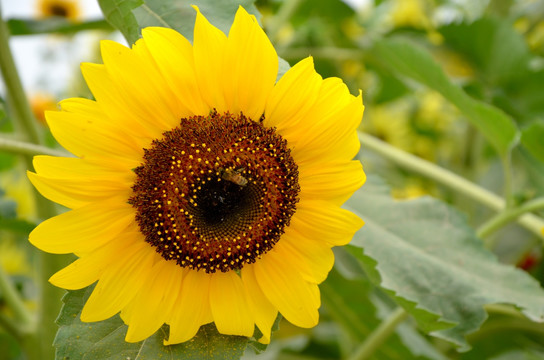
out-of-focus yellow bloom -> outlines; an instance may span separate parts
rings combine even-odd
[[[36,9],[38,17],[42,18],[53,17],[62,17],[72,22],[76,22],[80,21],[81,17],[81,7],[79,1],[75,0],[38,0]]]
[[[428,13],[428,3],[424,0],[394,0],[392,5],[393,9],[391,14],[393,23],[395,27],[399,27],[408,26],[416,28],[425,29],[431,28],[431,22]]]
[[[390,144],[400,149],[411,152],[413,142],[411,138],[409,122],[409,103],[401,99],[401,100],[373,107],[368,109],[363,122],[365,130],[373,135]]]
[[[2,173],[0,177],[0,186],[5,192],[4,197],[12,200],[17,203],[17,217],[24,219],[33,219],[36,215],[36,207],[33,196],[29,196],[33,191],[27,178],[21,174],[24,172],[17,168],[13,170],[14,171]]]
[[[544,21],[540,21],[534,28],[534,29],[527,34],[527,42],[530,48],[533,50],[541,49],[541,52],[544,45]]]
[[[14,241],[3,238],[0,242],[0,266],[7,274],[12,275],[24,275],[29,273],[30,269],[29,265],[24,249],[17,245]]]
[[[459,53],[455,52],[443,47],[439,47],[434,50],[432,54],[435,59],[442,67],[445,72],[451,77],[463,79],[471,78],[474,74],[474,70],[470,63],[462,57]]]
[[[404,200],[417,198],[428,194],[428,192],[419,184],[412,183],[414,184],[408,184],[403,188],[395,188],[391,190],[391,194],[393,198],[400,200]]]
[[[44,93],[40,93],[35,95],[30,98],[30,104],[32,112],[35,117],[41,124],[46,126],[46,124],[44,112],[51,110],[57,110],[57,102],[55,98],[49,94]]]

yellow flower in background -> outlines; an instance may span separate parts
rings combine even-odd
[[[99,281],[80,314],[83,321],[100,321],[119,313],[128,327],[126,341],[143,341],[165,323],[171,325],[167,345],[191,340],[201,325],[214,322],[221,334],[252,336],[256,325],[263,334],[262,342],[269,342],[272,325],[279,311],[288,321],[302,328],[317,325],[320,295],[318,286],[326,277],[335,260],[330,247],[347,244],[363,223],[358,217],[340,207],[366,180],[360,161],[352,160],[360,148],[356,131],[363,114],[362,96],[352,96],[339,78],[322,79],[315,71],[311,56],[299,62],[276,83],[279,58],[254,17],[240,7],[227,37],[197,12],[193,45],[176,31],[164,28],[143,28],[143,37],[130,49],[109,40],[100,43],[104,64],[82,64],[82,71],[96,101],[78,98],[61,101],[62,111],[45,113],[55,139],[78,158],[34,157],[35,172],[27,175],[44,196],[73,210],[41,223],[30,235],[30,242],[50,253],[74,253],[80,258],[50,278],[51,283],[67,289],[79,289]]]
[[[424,0],[394,0],[392,3],[392,11],[391,15],[394,26],[397,27],[410,26],[416,28],[427,29],[431,28],[431,22],[427,12],[427,2]]]
[[[41,124],[46,125],[45,115],[45,111],[57,110],[57,101],[52,95],[44,93],[39,93],[30,97],[30,105],[34,116]]]
[[[0,242],[0,266],[7,274],[12,275],[22,275],[29,274],[30,270],[29,263],[27,259],[26,254],[23,248],[17,245],[14,241],[3,236]]]
[[[382,105],[378,105],[369,109],[364,122],[364,129],[368,132],[382,140],[400,149],[410,152],[413,147],[413,142],[411,136],[411,131],[409,122],[410,110],[410,103],[404,99],[400,100]]]
[[[391,194],[395,199],[400,200],[406,200],[413,199],[429,194],[422,186],[418,184],[412,183],[413,184],[408,184],[402,188],[392,188]]]
[[[81,15],[81,6],[78,0],[37,0],[37,13],[38,17],[42,18],[55,17],[61,17],[66,19],[72,22],[79,22]]]
[[[5,192],[4,196],[9,199],[13,200],[17,205],[17,217],[21,219],[30,219],[34,220],[36,216],[36,205],[33,196],[29,196],[32,192],[32,187],[21,168],[15,167],[13,170],[0,173],[0,188]]]

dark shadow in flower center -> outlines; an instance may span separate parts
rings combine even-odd
[[[237,221],[240,215],[248,206],[247,196],[248,197],[246,188],[228,181],[221,181],[220,179],[206,185],[198,194],[198,207],[196,212],[200,214],[208,226],[212,227],[224,224],[230,224]]]

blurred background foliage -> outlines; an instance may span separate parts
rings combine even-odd
[[[460,87],[473,98],[495,106],[512,118],[521,132],[521,137],[511,153],[513,197],[518,204],[544,195],[544,0],[373,0],[344,2],[340,0],[258,0],[255,4],[262,15],[261,22],[280,56],[292,64],[311,54],[322,77],[341,77],[355,95],[362,89],[366,109],[361,129],[397,148],[446,168],[500,195],[505,185],[501,158],[487,138],[466,119],[466,114],[446,99],[439,91],[392,70],[377,47],[388,39],[400,39],[420,48],[439,64],[451,82]],[[321,323],[313,330],[298,329],[283,320],[266,352],[255,356],[249,347],[244,358],[295,360],[346,358],[396,306],[391,294],[373,284],[359,262],[343,248],[336,251],[337,264],[322,287]],[[37,55],[44,71],[58,61],[58,51],[64,51],[72,58],[71,65],[64,68],[68,81],[55,82],[45,76],[28,94],[37,123],[51,147],[57,146],[47,129],[42,111],[56,108],[56,101],[66,97],[92,97],[85,85],[79,71],[78,61],[100,62],[97,39],[110,38],[123,41],[107,21],[99,17],[87,18],[81,0],[38,0],[27,17],[13,17],[6,20],[14,41],[35,36],[48,45]],[[424,333],[411,320],[404,322],[372,357],[376,359],[544,359],[544,327],[519,316],[488,310],[490,315],[481,328],[466,337],[471,349],[459,353],[452,344]],[[39,220],[31,189],[25,175],[25,163],[16,155],[0,152],[0,265],[9,276],[29,309],[35,308],[36,258],[27,241],[28,233]],[[465,214],[470,225],[476,227],[494,214],[491,210],[429,179],[403,169],[363,147],[361,157],[367,173],[380,175],[390,187],[385,190],[398,201],[429,195],[447,202]],[[537,236],[516,224],[511,224],[491,236],[490,248],[503,263],[515,265],[544,284],[542,244]],[[11,315],[0,294],[0,360],[25,359],[16,337],[8,332]],[[6,110],[10,105],[3,88],[0,100],[0,130],[5,137],[13,136],[14,128]],[[86,49],[85,56],[77,52],[76,42]]]

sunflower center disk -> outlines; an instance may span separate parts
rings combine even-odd
[[[133,195],[129,201],[136,210],[136,219],[146,240],[167,260],[175,260],[180,266],[198,270],[202,269],[209,273],[239,269],[245,264],[252,263],[263,254],[270,250],[279,239],[295,210],[299,192],[298,169],[290,154],[286,141],[271,128],[265,128],[262,123],[245,117],[212,112],[208,117],[198,116],[182,119],[178,127],[164,133],[162,139],[154,140],[150,149],[145,149],[143,164],[134,170],[137,176],[133,189]]]

